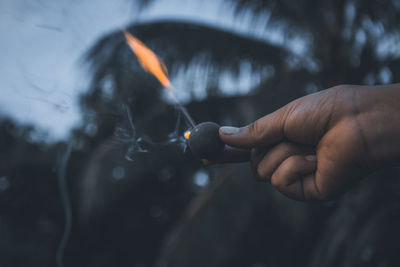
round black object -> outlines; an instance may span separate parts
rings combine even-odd
[[[211,122],[204,122],[195,126],[191,131],[190,138],[189,136],[188,143],[190,148],[193,154],[197,157],[203,159],[213,159],[217,157],[221,152],[224,148],[224,144],[221,140],[219,136],[219,130],[220,126],[218,124]]]

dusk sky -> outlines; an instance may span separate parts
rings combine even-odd
[[[46,0],[40,1],[6,0],[0,2],[0,33],[2,37],[0,44],[0,116],[9,116],[24,124],[33,124],[41,130],[49,133],[52,140],[59,140],[67,137],[70,129],[80,123],[80,111],[77,101],[79,95],[87,89],[89,76],[81,59],[83,54],[100,38],[108,33],[121,29],[134,22],[143,22],[164,19],[182,19],[211,25],[258,39],[266,39],[274,44],[283,42],[282,36],[276,31],[271,30],[266,33],[264,25],[268,22],[268,13],[255,20],[244,14],[238,16],[231,12],[226,12],[228,6],[221,0],[207,1],[160,0],[141,10],[131,1],[126,0],[108,1],[56,1]],[[239,76],[233,79],[229,73],[221,74],[220,80],[221,90],[227,93],[246,93],[259,82],[260,77],[252,75],[251,67],[244,62]],[[184,83],[185,78],[201,76],[203,70],[196,65],[172,78],[177,90],[178,99],[188,101]],[[288,44],[295,53],[302,53],[304,46],[298,40]],[[200,83],[193,90],[200,99],[204,93]],[[197,12],[202,9],[207,12]]]

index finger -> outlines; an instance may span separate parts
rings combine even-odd
[[[219,129],[219,135],[222,141],[230,146],[245,149],[249,149],[257,147],[266,147],[271,145],[283,139],[284,137],[284,124],[287,113],[288,106],[284,106],[284,107],[257,120],[251,124],[247,126],[239,128],[231,127],[224,126]]]

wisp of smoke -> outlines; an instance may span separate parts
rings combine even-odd
[[[68,162],[71,155],[73,143],[70,141],[67,145],[66,150],[63,155],[60,161],[57,174],[58,178],[58,184],[60,193],[60,197],[64,208],[65,214],[65,226],[63,235],[56,253],[56,262],[58,266],[63,267],[63,260],[64,252],[68,242],[72,226],[72,215],[71,204],[69,195],[68,191],[68,187],[67,174],[66,174]]]
[[[143,136],[137,137],[136,129],[133,122],[133,118],[130,110],[128,106],[124,105],[125,116],[124,116],[128,126],[124,127],[121,126],[116,129],[115,139],[120,142],[126,143],[128,147],[125,154],[125,158],[130,161],[135,161],[135,155],[142,153],[149,153],[156,146],[175,144],[182,149],[182,152],[185,153],[187,149],[187,141],[180,132],[181,128],[182,115],[182,111],[177,108],[177,112],[178,116],[176,124],[173,132],[169,133],[167,139],[162,142],[155,142],[148,136]],[[190,127],[189,122],[185,121],[185,127]]]

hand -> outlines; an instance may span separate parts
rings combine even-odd
[[[327,200],[345,191],[354,183],[377,168],[400,159],[400,85],[374,87],[360,86],[338,86],[310,95],[298,99],[245,127],[240,128],[228,127],[221,127],[219,132],[221,140],[229,145],[217,162],[227,162],[250,161],[256,177],[260,180],[269,182],[282,193],[291,198],[298,200]]]

